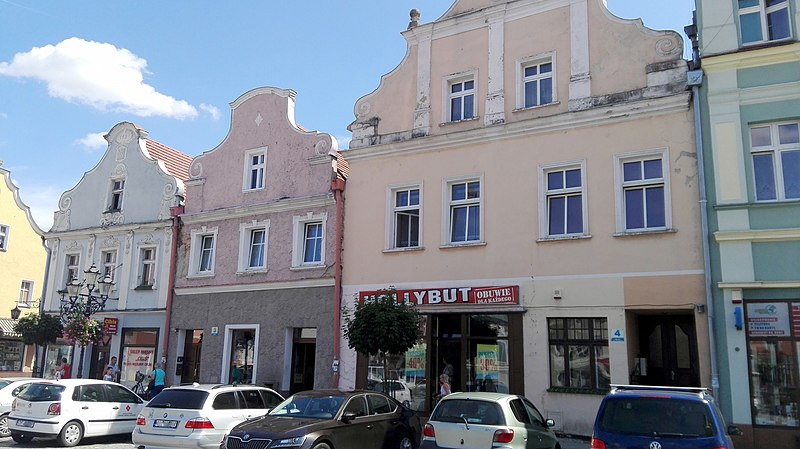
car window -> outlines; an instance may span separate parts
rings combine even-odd
[[[252,389],[239,390],[240,396],[240,403],[242,404],[242,408],[259,409],[266,409],[263,399],[258,390]]]
[[[714,436],[716,432],[709,409],[705,403],[678,399],[638,397],[607,398],[599,424],[600,428],[605,431],[610,432],[649,436],[666,435],[694,436],[705,437]]]
[[[235,395],[235,392],[225,392],[217,395],[212,404],[212,408],[218,410],[223,410],[234,409],[238,408]]]
[[[140,403],[141,399],[132,392],[124,387],[119,385],[115,385],[105,384],[106,392],[109,402],[132,403]]]
[[[24,384],[14,388],[11,393],[13,397],[14,397],[18,396],[21,391],[29,384]]]
[[[367,399],[369,406],[370,414],[374,415],[390,413],[394,411],[394,409],[387,398],[384,396],[376,394],[368,394]]]
[[[81,402],[105,402],[106,400],[102,385],[98,384],[90,384],[86,385],[81,385],[76,387],[73,392],[72,399]]]
[[[273,408],[283,401],[282,397],[271,391],[267,390],[259,390],[265,403],[267,406],[267,408]]]
[[[505,425],[504,418],[502,418],[502,411],[499,404],[492,402],[472,399],[468,400],[464,399],[452,399],[450,400],[444,400],[437,406],[430,420],[436,421],[457,422],[462,423],[466,421],[471,424],[494,425]]]
[[[198,390],[194,390],[175,388],[169,388],[164,390],[160,393],[147,404],[148,407],[155,408],[202,410],[204,405],[209,395],[208,391]]]
[[[1,389],[11,384],[12,382],[8,380],[0,380],[0,389]]]
[[[35,402],[42,401],[57,401],[61,400],[61,393],[67,388],[61,385],[46,383],[34,383],[28,385],[20,394],[18,397],[24,400]]]
[[[367,409],[364,396],[362,395],[352,397],[345,407],[344,413],[354,413],[356,417],[361,417],[367,415]]]
[[[528,424],[531,424],[531,420],[521,400],[515,399],[510,401],[510,407],[512,412],[517,420],[517,421]]]
[[[527,410],[530,415],[533,424],[537,424],[541,426],[546,427],[545,420],[541,414],[535,406],[528,400],[523,398],[523,402]]]

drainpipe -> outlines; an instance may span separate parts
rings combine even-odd
[[[715,314],[710,263],[709,235],[707,201],[706,184],[701,118],[700,111],[700,87],[703,82],[704,73],[701,68],[695,11],[693,15],[693,22],[683,29],[692,42],[693,50],[692,54],[693,58],[689,64],[690,70],[687,74],[687,83],[692,89],[694,122],[698,171],[699,193],[699,202],[701,218],[702,245],[703,249],[706,304],[706,312],[708,324],[712,394],[719,400],[719,377],[717,356]]]
[[[180,216],[184,211],[183,205],[170,208],[170,214],[172,218],[172,237],[170,263],[169,279],[168,283],[166,307],[165,313],[164,340],[162,353],[162,357],[167,358],[171,331],[170,326],[172,305],[173,301],[178,243],[179,237],[179,230]],[[166,370],[167,364],[164,365]]]
[[[336,228],[335,251],[334,320],[333,345],[332,388],[339,388],[339,373],[341,322],[342,280],[342,249],[343,235],[344,213],[344,198],[345,180],[337,178],[331,181],[331,188],[334,193],[336,205]]]
[[[42,291],[39,301],[38,311],[39,315],[42,315],[44,308],[44,304],[47,297],[47,292],[49,276],[49,270],[52,251],[48,245],[45,236],[41,235],[42,245],[46,251],[46,261],[44,275]],[[44,377],[44,365],[46,350],[46,345],[41,346],[41,356],[39,353],[40,346],[36,345],[35,350],[34,370],[33,377]]]

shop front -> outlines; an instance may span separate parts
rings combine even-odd
[[[408,401],[413,409],[429,412],[435,404],[440,393],[440,376],[444,373],[452,391],[486,391],[524,394],[522,332],[522,310],[519,305],[519,286],[497,287],[469,287],[397,290],[397,300],[413,304],[420,315],[421,340],[404,354],[388,356],[384,371],[384,361],[377,356],[367,357],[359,354],[356,370],[356,388],[385,389],[398,400]],[[364,291],[358,296],[363,301],[380,293],[376,291]]]

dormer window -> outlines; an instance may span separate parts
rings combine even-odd
[[[111,186],[111,193],[110,198],[109,211],[121,211],[122,209],[125,180],[113,180]]]
[[[245,154],[245,161],[243,187],[244,192],[264,189],[265,183],[266,157],[266,147],[254,150],[248,151]]]

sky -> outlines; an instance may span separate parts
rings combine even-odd
[[[230,103],[252,88],[267,86],[291,89],[296,92],[296,121],[306,129],[326,132],[337,138],[340,148],[347,149],[355,101],[377,88],[381,75],[390,72],[404,57],[407,42],[399,33],[406,29],[412,7],[421,10],[421,24],[437,20],[451,5],[453,0],[353,0],[345,1],[205,0],[72,0],[0,0],[0,159],[20,191],[21,200],[30,207],[35,221],[45,231],[50,229],[60,195],[76,185],[85,172],[96,166],[108,146],[102,136],[119,122],[131,121],[148,131],[149,137],[193,157],[217,146],[226,137],[230,122]],[[606,0],[610,11],[621,18],[641,18],[648,28],[677,30],[683,37],[683,27],[691,22],[694,0]]]

